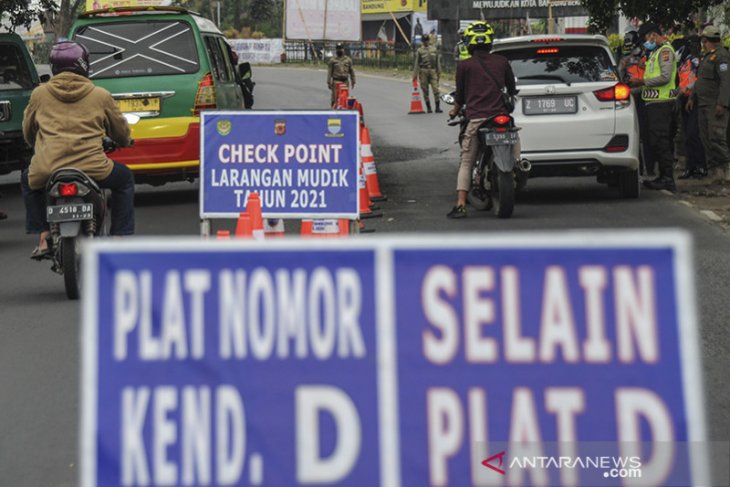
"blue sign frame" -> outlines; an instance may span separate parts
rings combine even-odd
[[[240,212],[245,211],[248,194],[258,191],[264,218],[295,218],[299,219],[326,218],[358,219],[359,210],[360,122],[358,111],[325,111],[205,111],[201,113],[200,196],[200,217],[204,220],[212,218],[237,218]]]
[[[439,484],[466,485],[478,478],[490,485],[504,485],[499,475],[514,474],[515,446],[508,441],[516,421],[528,436],[533,421],[548,454],[573,430],[576,443],[599,455],[623,453],[617,441],[635,426],[638,441],[654,434],[646,428],[669,423],[674,447],[669,480],[661,485],[710,485],[690,237],[679,231],[654,231],[650,233],[526,234],[483,237],[474,235],[381,238],[343,242],[287,240],[272,242],[138,240],[127,242],[93,242],[86,247],[83,303],[81,443],[81,487],[119,484],[122,405],[151,403],[136,437],[152,463],[154,427],[180,419],[169,399],[180,406],[185,385],[214,388],[228,384],[240,394],[246,406],[247,441],[246,474],[236,485],[298,485],[309,474],[298,469],[301,453],[292,434],[303,425],[297,399],[300,388],[318,384],[343,392],[359,419],[354,435],[360,442],[344,476],[317,485],[398,486]],[[236,360],[221,355],[219,330],[226,286],[248,286],[247,303],[258,311],[246,319],[263,319],[267,299],[262,290],[281,282],[309,281],[316,271],[337,286],[339,276],[359,293],[333,291],[338,303],[357,308],[361,336],[338,356],[302,356],[270,354],[255,361],[253,348]],[[143,359],[143,332],[161,337],[168,320],[176,337],[182,313],[189,318],[202,309],[205,345],[196,352],[192,338],[182,356],[180,341],[172,340],[167,355],[148,346]],[[338,416],[323,420],[320,410],[318,445],[308,447],[324,456],[338,449]],[[169,394],[162,414],[153,418],[152,392],[167,387]],[[161,456],[173,463],[180,460],[176,444],[168,430]],[[578,485],[615,486],[619,482],[601,477],[582,477]],[[123,404],[124,390],[144,391]],[[573,429],[555,424],[557,417],[573,420]],[[472,438],[475,426],[488,432],[488,438]],[[548,485],[562,485],[554,470]],[[327,297],[314,297],[317,307],[327,302]],[[459,435],[449,429],[463,421]]]

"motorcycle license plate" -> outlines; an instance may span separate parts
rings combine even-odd
[[[73,204],[53,206],[47,206],[47,222],[52,223],[89,220],[93,218],[93,204],[89,203],[85,203],[81,204]]]
[[[497,132],[483,132],[484,142],[487,146],[502,145],[512,145],[516,144],[519,140],[519,136],[517,132],[505,132],[501,133]]]

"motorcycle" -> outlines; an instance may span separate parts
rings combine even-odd
[[[479,129],[478,134],[479,147],[477,158],[472,171],[472,184],[466,200],[477,210],[493,210],[494,214],[500,218],[508,218],[513,214],[515,202],[515,193],[525,189],[532,164],[526,159],[519,159],[519,152],[514,149],[519,147],[519,127],[515,126],[513,117],[508,114],[501,114],[489,117]],[[463,106],[460,114],[447,122],[449,126],[460,126],[459,144],[460,144],[468,122]],[[453,93],[440,96],[443,102],[450,105],[454,104]]]
[[[67,299],[78,299],[81,286],[81,266],[80,252],[83,239],[109,236],[111,225],[110,209],[111,191],[107,189],[101,189],[95,181],[81,170],[74,168],[64,168],[56,171],[51,175],[46,185],[46,219],[50,227],[50,236],[48,240],[50,251],[48,255],[52,263],[51,270],[63,276]],[[116,143],[105,136],[102,142],[105,153],[113,152],[117,147]],[[139,117],[131,114],[124,114],[129,124],[134,125],[139,121]]]

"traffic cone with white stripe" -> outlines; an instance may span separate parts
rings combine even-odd
[[[336,109],[347,109],[347,101],[349,97],[349,86],[345,83],[340,83],[338,89],[338,96],[336,102]]]
[[[285,230],[284,223],[283,219],[264,219],[264,229],[265,237],[268,238],[272,237],[274,238],[281,237],[285,237]]]
[[[217,232],[217,239],[220,240],[230,240],[230,231],[228,230],[220,230],[218,231]]]
[[[249,194],[246,208],[252,223],[252,235],[255,240],[263,240],[265,237],[263,222],[261,203],[258,193],[254,192],[254,193]]]
[[[363,125],[360,132],[361,146],[361,158],[363,166],[363,171],[366,177],[366,182],[369,196],[372,201],[383,201],[388,199],[381,193],[374,155],[372,151],[369,129]]]
[[[363,167],[361,163],[359,170],[359,191],[360,203],[359,214],[361,219],[370,218],[383,217],[382,213],[376,212],[371,208],[372,204],[369,196],[369,192],[367,188],[366,178],[363,171]]]
[[[421,99],[421,96],[417,80],[413,80],[413,86],[411,98],[411,102],[409,114],[423,114],[425,113]]]

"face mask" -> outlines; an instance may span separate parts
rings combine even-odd
[[[657,47],[655,42],[646,41],[643,45],[648,51],[652,51],[656,49],[656,47]]]

